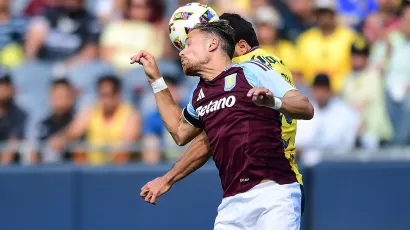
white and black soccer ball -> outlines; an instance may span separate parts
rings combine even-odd
[[[169,35],[170,39],[173,44],[178,50],[182,50],[185,46],[185,42],[187,38],[189,32],[197,23],[217,21],[219,18],[217,14],[211,7],[200,3],[193,2],[195,3],[189,3],[185,5],[180,7],[175,11],[170,19],[169,24]]]

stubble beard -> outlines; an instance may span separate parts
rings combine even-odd
[[[190,76],[197,76],[198,74],[199,69],[198,64],[184,63],[186,64],[182,65],[183,71],[185,75]]]

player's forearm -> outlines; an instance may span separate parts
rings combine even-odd
[[[293,118],[294,119],[298,119],[309,120],[313,118],[314,113],[314,109],[312,105],[309,101],[307,97],[300,95],[296,96],[288,97],[281,98],[282,104],[280,111],[285,114]]]
[[[183,120],[181,107],[177,106],[171,95],[169,90],[165,89],[155,94],[155,98],[157,103],[158,110],[166,128],[173,138],[177,145],[183,145],[189,142],[188,138],[183,135],[180,129],[181,124],[182,126]]]
[[[209,159],[212,155],[209,146],[207,137],[205,133],[201,133],[198,137],[194,139],[192,143],[180,159],[168,173],[164,175],[164,180],[171,185],[175,184],[175,183],[184,178],[204,165]]]

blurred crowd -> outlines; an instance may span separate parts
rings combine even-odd
[[[189,92],[197,80],[182,73],[177,51],[168,39],[168,20],[176,7],[192,1],[180,0],[0,0],[0,164],[21,163],[25,164],[73,162],[80,164],[98,165],[111,163],[120,164],[139,161],[151,164],[178,158],[184,148],[176,146],[164,126],[155,105],[152,92],[140,65],[129,65],[129,57],[143,49],[154,55],[174,98],[182,107],[186,105]],[[302,160],[306,164],[314,164],[326,153],[344,154],[356,148],[372,151],[391,146],[404,146],[410,144],[410,0],[205,0],[200,2],[210,5],[220,14],[227,12],[239,13],[254,24],[261,47],[282,59],[291,71],[298,90],[310,98],[315,107],[315,117],[310,121],[298,121],[296,144]]]

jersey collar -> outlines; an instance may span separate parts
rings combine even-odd
[[[250,53],[254,51],[259,48],[261,48],[259,46],[255,46],[251,48],[246,54]],[[245,55],[245,54],[244,53],[244,55]]]

